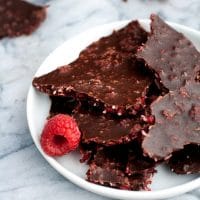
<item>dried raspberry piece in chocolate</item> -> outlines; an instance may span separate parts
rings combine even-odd
[[[133,21],[124,28],[118,31],[114,31],[111,35],[103,38],[92,44],[83,51],[81,53],[77,60],[67,66],[61,67],[47,74],[33,79],[33,86],[40,91],[53,96],[67,96],[69,92],[75,91],[77,99],[78,98],[92,97],[94,103],[99,102],[103,103],[107,109],[105,112],[118,112],[120,116],[123,111],[128,109],[139,110],[145,105],[144,99],[146,95],[148,88],[152,81],[151,75],[147,71],[142,63],[138,61],[134,58],[134,54],[139,45],[146,41],[147,37],[147,33],[141,28],[137,21]]]
[[[150,128],[149,133],[144,139],[142,146],[145,153],[156,160],[159,159],[166,159],[175,151],[182,149],[185,145],[190,144],[200,144],[200,94],[199,90],[200,86],[200,83],[192,81],[194,82],[186,82],[186,85],[178,90],[173,92],[171,92],[163,97],[161,97],[151,105],[152,112],[155,116],[155,124]]]
[[[46,16],[46,7],[38,6],[31,4],[31,3],[20,0],[0,0],[0,25],[1,23],[0,30],[0,38],[7,37],[13,37],[23,35],[28,35],[30,34],[37,29]]]
[[[151,18],[152,22],[151,23],[151,33],[147,41],[144,46],[139,49],[137,53],[137,57],[145,61],[146,65],[155,72],[162,83],[165,87],[172,91],[184,86],[186,80],[190,80],[194,78],[197,73],[200,69],[200,55],[192,43],[182,34],[173,29],[157,16],[152,14]]]
[[[168,163],[172,171],[178,174],[187,174],[200,173],[200,146],[198,145],[189,145],[184,147],[184,149],[177,152],[173,153],[172,157],[170,158]]]
[[[88,143],[95,142],[95,143],[107,145],[107,146],[116,144],[127,143],[138,137],[140,131],[144,129],[145,125],[142,125],[139,119],[131,119],[127,118],[123,119],[115,119],[108,117],[104,115],[98,115],[91,113],[88,112],[84,113],[78,112],[73,115],[73,116],[76,120],[78,124],[80,130],[82,134],[82,139],[81,139],[83,143]]]

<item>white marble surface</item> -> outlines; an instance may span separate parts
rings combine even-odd
[[[34,145],[29,133],[26,120],[26,95],[33,75],[41,63],[48,54],[59,45],[72,36],[93,26],[119,20],[141,18],[147,18],[152,12],[158,13],[165,19],[171,21],[180,23],[200,30],[200,0],[130,0],[126,3],[120,0],[29,0],[33,2],[50,5],[47,19],[35,33],[27,37],[21,37],[14,39],[6,39],[0,40],[0,200],[41,200],[45,199],[52,200],[64,200],[68,199],[79,200],[88,200],[93,199],[100,200],[106,200],[106,198],[90,193],[81,189],[69,182],[48,165],[39,153]],[[175,200],[200,200],[200,189],[172,199]]]

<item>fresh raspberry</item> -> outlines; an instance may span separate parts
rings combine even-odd
[[[59,114],[49,119],[45,125],[45,126],[42,133],[40,142],[43,149],[45,153],[51,156],[60,156],[68,153],[73,150],[74,150],[78,147],[80,140],[81,133],[80,132],[77,125],[75,119],[67,115],[61,114]]]

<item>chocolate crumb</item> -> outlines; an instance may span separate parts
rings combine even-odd
[[[28,35],[35,31],[44,20],[46,17],[46,7],[38,6],[25,1],[19,0],[0,0],[0,25],[1,23],[0,30],[0,38],[7,37],[14,37],[24,35]]]

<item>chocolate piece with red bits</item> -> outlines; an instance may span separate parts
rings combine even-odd
[[[74,94],[75,98],[80,100],[85,99],[91,99],[92,106],[98,104],[103,105],[103,112],[113,112],[122,115],[127,111],[134,114],[145,107],[145,100],[148,89],[152,81],[152,75],[144,67],[143,63],[136,60],[134,55],[137,49],[142,43],[146,42],[147,37],[147,33],[142,29],[137,21],[134,21],[119,31],[115,31],[109,36],[102,38],[98,41],[92,44],[80,53],[79,58],[70,64],[59,68],[49,73],[39,77],[34,78],[33,82],[33,86],[40,91],[52,96],[68,96],[69,94]]]
[[[149,190],[148,186],[151,182],[151,179],[155,171],[153,166],[149,167],[150,166],[143,166],[144,170],[137,170],[131,174],[127,174],[126,170],[128,161],[130,157],[128,156],[130,149],[132,149],[134,145],[139,146],[134,142],[127,145],[118,145],[111,147],[99,147],[96,154],[95,153],[94,158],[89,166],[90,167],[87,173],[87,179],[91,182],[99,184],[116,188],[131,190]]]
[[[199,94],[200,82],[186,82],[186,85],[178,90],[173,92],[171,92],[163,97],[161,97],[151,104],[152,113],[155,115],[155,124],[151,127],[150,127],[148,135],[144,139],[142,146],[145,153],[152,158],[156,160],[168,159],[174,151],[177,151],[184,148],[185,145],[190,144],[200,144],[200,92]]]
[[[93,162],[98,166],[109,166],[109,168],[116,169],[120,170],[125,172],[126,166],[126,164],[128,160],[128,158],[129,144],[120,144],[122,145],[117,145],[106,147],[101,145],[97,146],[97,150],[95,154],[94,153],[94,158],[92,162]]]
[[[140,48],[137,53],[137,57],[143,60],[148,67],[156,73],[157,78],[165,87],[171,91],[173,91],[185,85],[185,81],[193,80],[198,71],[200,71],[200,54],[194,46],[183,34],[178,32],[172,28],[156,15],[151,15],[151,32],[145,45]]]
[[[168,163],[172,171],[178,174],[187,174],[200,173],[200,146],[198,145],[189,145],[184,147],[184,149],[177,152],[174,152]]]
[[[88,112],[84,113],[78,112],[73,115],[73,116],[76,120],[80,130],[82,134],[82,139],[81,139],[83,143],[89,143],[87,144],[94,142],[98,144],[103,144],[107,146],[118,144],[127,143],[138,137],[140,135],[141,131],[147,127],[147,124],[142,124],[142,123],[138,118],[134,118],[130,119],[129,118],[121,119],[114,119],[110,117],[106,117],[105,115],[98,115],[91,113]]]
[[[7,37],[14,37],[22,35],[28,35],[35,31],[44,20],[46,17],[46,7],[38,6],[22,0],[0,0],[0,25],[1,23],[0,30],[0,38]]]
[[[133,190],[137,191],[142,190],[149,190],[148,186],[147,185],[151,183],[151,174],[136,174],[130,177],[126,176],[124,172],[123,171],[111,168],[111,170],[109,166],[101,166],[103,167],[98,166],[94,163],[92,163],[88,172],[87,173],[87,180],[93,183],[99,184],[105,186],[127,190]]]

